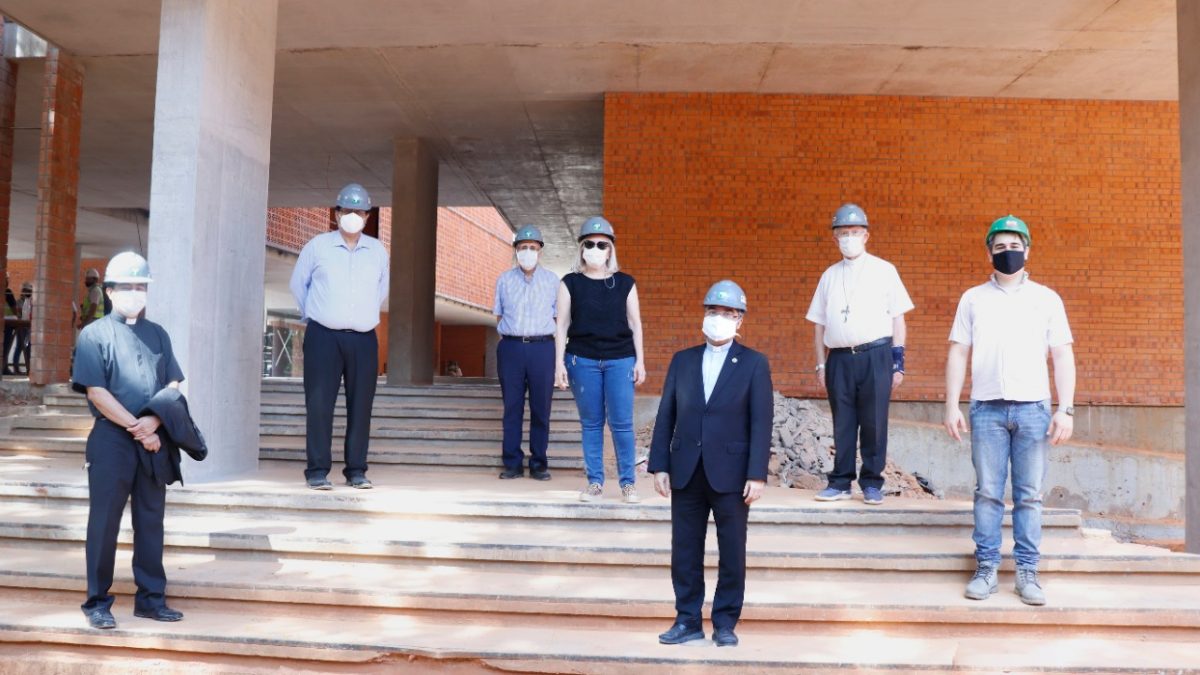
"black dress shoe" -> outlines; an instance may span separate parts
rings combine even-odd
[[[530,478],[541,481],[547,481],[551,479],[551,475],[548,469],[534,470],[531,469],[530,474]]]
[[[147,610],[139,609],[135,609],[134,614],[137,617],[150,619],[163,622],[175,622],[180,621],[183,617],[183,613],[165,606]]]
[[[680,644],[696,640],[704,640],[705,634],[701,628],[687,625],[682,623],[676,623],[666,632],[659,635],[659,642],[662,644]]]
[[[507,480],[510,479],[523,478],[524,472],[523,468],[517,468],[515,469],[506,469],[499,474],[499,478]]]
[[[738,645],[739,641],[737,636],[732,628],[719,628],[714,630],[713,637],[713,641],[717,647],[734,647]]]
[[[112,629],[116,627],[116,623],[114,618],[110,611],[106,609],[99,608],[84,612],[90,626],[96,629]]]

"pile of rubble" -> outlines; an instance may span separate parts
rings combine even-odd
[[[827,486],[826,475],[834,469],[834,446],[832,418],[810,400],[789,398],[776,391],[774,395],[774,412],[768,484],[801,489],[819,490]],[[922,476],[902,471],[889,459],[884,472],[885,481],[884,494],[920,498],[933,498],[941,496]],[[652,425],[637,431],[638,455],[643,458],[648,451],[653,429]]]

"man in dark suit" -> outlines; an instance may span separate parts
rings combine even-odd
[[[713,640],[718,647],[738,645],[734,630],[741,613],[744,598],[747,527],[749,506],[763,494],[767,475],[773,417],[773,390],[767,357],[733,341],[746,310],[746,295],[736,283],[727,280],[716,283],[706,294],[703,330],[707,343],[675,353],[669,368],[654,430],[649,463],[658,493],[672,500],[672,581],[676,598],[677,617],[672,628],[658,637],[662,644],[677,644],[704,639],[701,611],[704,598],[704,557],[708,518],[711,510],[716,523],[719,554],[718,582],[712,610]]]

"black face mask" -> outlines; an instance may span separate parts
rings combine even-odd
[[[993,265],[996,271],[1006,275],[1011,275],[1021,270],[1025,264],[1025,251],[1021,250],[1005,250],[993,254],[992,259]]]

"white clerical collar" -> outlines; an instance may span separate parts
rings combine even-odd
[[[710,342],[706,342],[706,351],[716,354],[720,354],[729,350],[734,343],[734,341],[732,340],[723,345],[715,345]]]

